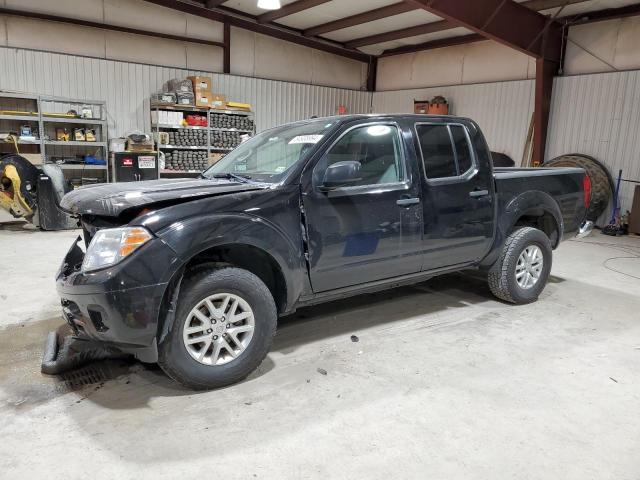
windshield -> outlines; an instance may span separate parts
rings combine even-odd
[[[336,122],[328,119],[309,122],[279,127],[265,131],[248,140],[240,145],[208,169],[202,174],[204,178],[213,178],[223,176],[240,177],[250,180],[273,183],[281,181],[288,170],[295,164],[304,159],[314,146],[318,142],[329,133]]]

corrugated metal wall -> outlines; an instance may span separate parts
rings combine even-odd
[[[534,84],[533,80],[524,80],[481,84],[461,85],[407,90],[378,92],[374,95],[373,108],[374,112],[389,113],[412,112],[414,100],[427,100],[437,95],[444,95],[450,103],[451,112],[456,115],[472,118],[481,126],[491,150],[509,154],[519,166],[533,110]]]
[[[107,60],[44,52],[0,47],[0,89],[96,100],[106,100],[107,104],[110,137],[119,136],[135,130],[150,131],[149,99],[151,94],[160,91],[166,80],[200,74],[212,76],[214,92],[226,94],[228,98],[252,103],[258,131],[283,123],[308,118],[312,115],[324,116],[335,113],[338,105],[343,104],[351,113],[367,113],[370,107],[371,94],[366,92],[236,76]]]
[[[150,130],[148,100],[151,94],[160,90],[168,79],[201,73],[213,76],[214,91],[226,94],[230,98],[246,101],[253,105],[259,130],[297,119],[334,114],[339,103],[345,105],[350,113],[369,113],[372,94],[365,92],[203,72],[0,47],[0,89],[4,89],[107,101],[110,136],[119,136],[133,130]],[[547,151],[547,159],[566,153],[578,152],[591,155],[606,164],[614,176],[621,167],[625,177],[637,180],[640,175],[640,70],[555,78]],[[428,99],[436,95],[444,95],[451,103],[452,113],[472,118],[479,123],[492,150],[509,154],[519,165],[533,109],[534,84],[532,80],[515,81],[378,92],[373,95],[373,111],[381,113],[412,112],[414,100]],[[623,183],[621,197],[623,208],[630,208],[634,184]]]
[[[559,77],[555,79],[546,155],[550,158],[564,154],[577,152],[592,156],[606,164],[615,180],[619,169],[623,169],[623,178],[640,180],[640,70],[565,77]],[[620,199],[623,210],[631,207],[634,188],[634,183],[622,182]],[[605,223],[609,219],[605,214]]]

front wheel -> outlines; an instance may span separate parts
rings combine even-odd
[[[522,227],[511,233],[506,240],[499,258],[489,271],[488,280],[489,286],[493,294],[500,299],[517,304],[526,304],[536,300],[546,285],[550,273],[552,262],[552,252],[550,240],[542,231],[532,227]]]
[[[170,377],[191,389],[205,389],[221,387],[240,381],[258,367],[269,351],[276,328],[277,314],[275,303],[269,290],[257,276],[243,269],[226,267],[219,269],[205,270],[185,279],[181,287],[175,320],[166,337],[158,346],[159,364]]]

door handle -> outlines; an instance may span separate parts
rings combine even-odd
[[[420,200],[419,198],[405,198],[397,200],[397,205],[402,206],[407,206],[415,204],[419,204]]]
[[[474,190],[470,192],[469,191],[469,196],[472,197],[480,197],[489,195],[489,191],[487,190]]]

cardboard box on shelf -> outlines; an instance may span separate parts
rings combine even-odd
[[[137,143],[132,141],[129,138],[127,141],[127,151],[134,152],[150,152],[154,151],[154,142],[152,138],[146,141]]]
[[[206,107],[211,108],[211,106],[213,102],[213,96],[212,94],[208,92],[204,93],[205,92],[198,92],[200,93],[196,93],[195,100],[195,102],[196,106],[201,107]]]
[[[214,93],[212,96],[211,108],[218,109],[225,109],[227,103],[225,95]]]
[[[204,76],[191,76],[187,78],[191,81],[193,86],[193,90],[196,95],[200,92],[201,93],[211,93],[212,89],[212,81],[210,77]]]
[[[429,106],[429,102],[427,101],[414,101],[414,113],[419,114],[427,114],[428,112]]]

